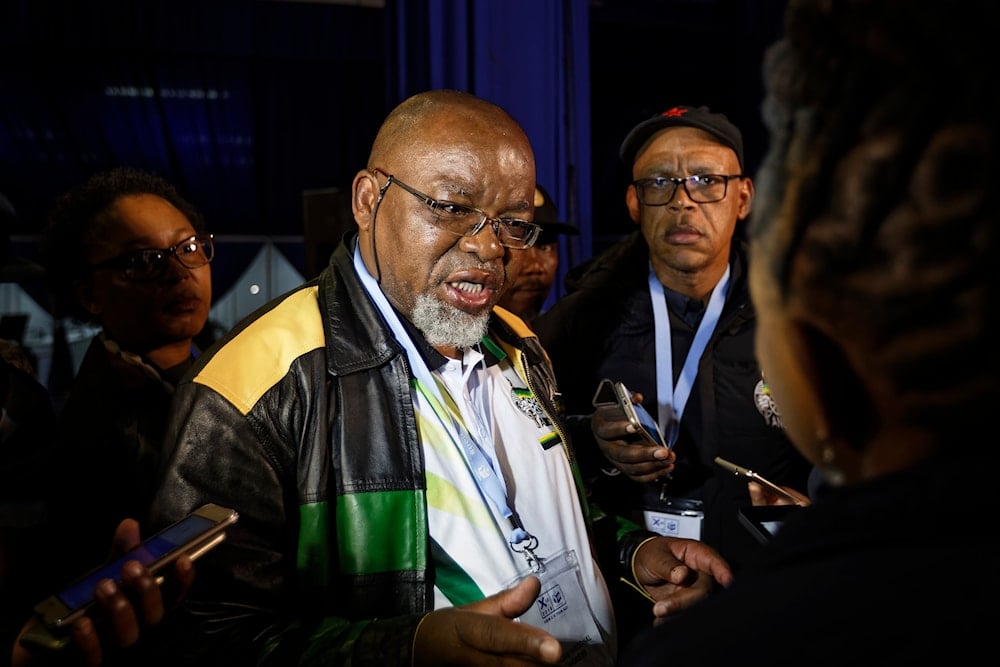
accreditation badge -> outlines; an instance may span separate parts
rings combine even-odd
[[[614,661],[600,631],[583,588],[577,559],[573,550],[563,550],[548,558],[539,559],[537,569],[518,576],[507,584],[505,588],[510,588],[528,576],[535,576],[541,581],[541,590],[533,605],[516,620],[542,629],[560,640],[563,650],[561,665],[577,665],[589,667],[612,667]]]
[[[684,498],[676,498],[662,495],[656,499],[648,492],[644,497],[644,503],[643,514],[645,527],[650,531],[661,535],[694,539],[701,539],[702,526],[704,519],[704,515],[701,500]]]

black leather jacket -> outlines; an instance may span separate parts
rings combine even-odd
[[[746,482],[713,463],[716,455],[756,471],[775,482],[805,491],[810,465],[793,446],[782,429],[770,424],[757,408],[755,390],[762,376],[755,352],[756,317],[748,290],[746,247],[734,239],[730,261],[732,272],[727,299],[717,326],[701,358],[676,445],[677,466],[667,487],[668,494],[702,500],[705,515],[701,537],[737,568],[756,553],[761,546],[739,522],[738,507],[750,503]],[[627,515],[631,509],[639,522],[641,509],[659,498],[659,484],[636,485],[624,475],[607,476],[600,469],[610,467],[590,433],[589,420],[595,390],[603,377],[623,381],[630,390],[643,393],[645,407],[656,415],[656,345],[653,313],[648,290],[649,246],[637,230],[588,262],[571,270],[566,282],[570,293],[532,323],[553,362],[581,468],[596,501],[608,510]],[[674,335],[684,335],[681,326],[674,325]],[[681,363],[674,362],[675,375]]]
[[[229,334],[224,345],[205,355],[178,389],[167,436],[168,466],[152,512],[157,525],[174,520],[207,501],[236,508],[241,516],[223,544],[198,562],[197,582],[162,648],[195,665],[223,659],[230,664],[298,664],[409,665],[416,625],[433,604],[433,572],[428,546],[423,457],[410,391],[408,360],[355,275],[352,260],[355,237],[349,237],[336,250],[322,275],[256,311]],[[555,378],[541,345],[520,320],[495,310],[490,329],[492,337],[506,350],[555,424]]]

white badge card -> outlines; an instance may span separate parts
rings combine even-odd
[[[697,539],[701,539],[701,530],[704,513],[699,510],[656,511],[647,509],[643,511],[645,527],[649,530],[661,535]]]
[[[541,581],[541,590],[534,604],[516,620],[541,628],[561,641],[563,649],[562,665],[578,665],[590,667],[610,667],[614,662],[595,620],[581,582],[578,563],[574,550],[563,550],[549,558],[542,559],[540,570],[515,577],[506,587],[510,588],[527,576],[535,576]]]

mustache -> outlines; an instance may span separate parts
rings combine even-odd
[[[501,260],[482,262],[474,262],[471,266],[467,260],[461,262],[460,265],[439,268],[437,282],[441,284],[448,282],[448,277],[454,275],[459,274],[465,271],[478,271],[489,275],[489,277],[498,288],[505,286],[509,280],[509,276],[506,265]]]
[[[686,222],[680,222],[670,226],[667,231],[669,233],[678,232],[698,234],[702,233],[701,229]]]

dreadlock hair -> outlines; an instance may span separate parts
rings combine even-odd
[[[906,424],[957,438],[989,425],[999,396],[997,330],[1000,209],[1000,107],[993,66],[980,50],[993,41],[1000,11],[992,0],[974,0],[944,11],[938,3],[906,0],[792,0],[786,14],[786,37],[767,52],[763,69],[768,91],[762,110],[772,141],[756,180],[758,196],[749,231],[752,241],[770,247],[770,271],[786,300],[837,346],[853,367],[891,401]]]

